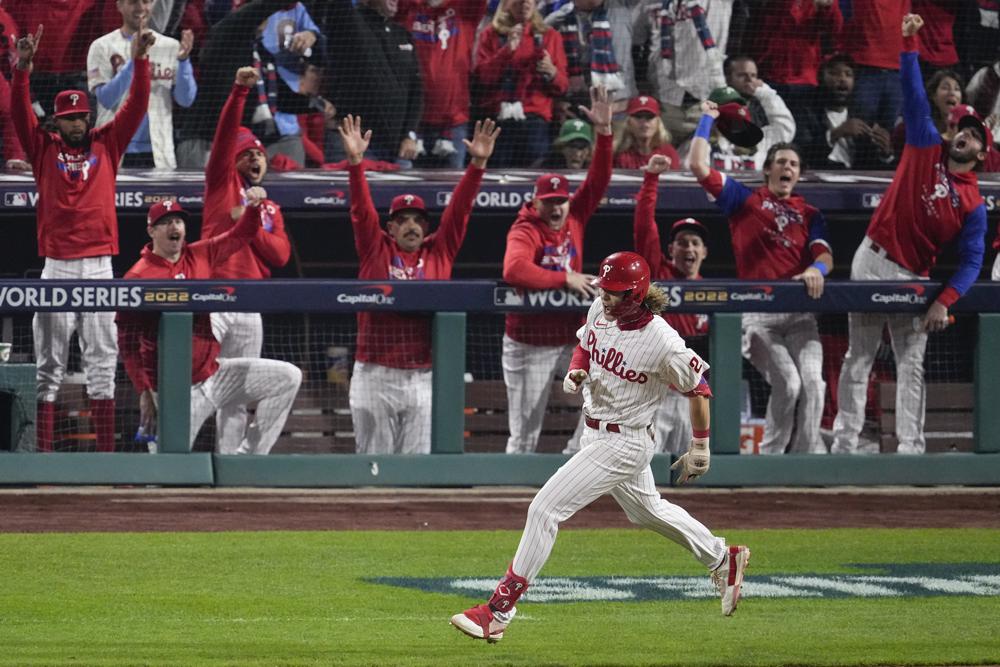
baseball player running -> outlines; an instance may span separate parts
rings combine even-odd
[[[280,434],[301,382],[301,370],[288,362],[256,358],[219,358],[220,345],[213,334],[209,316],[195,315],[192,350],[191,425],[190,440],[192,445],[203,422],[216,410],[257,401],[257,427],[249,431],[234,453],[268,454]],[[174,201],[159,202],[150,209],[147,220],[147,231],[151,239],[142,252],[141,259],[124,275],[126,279],[168,280],[173,279],[210,279],[220,265],[267,232],[261,223],[268,203],[263,188],[253,187],[246,190],[247,204],[236,225],[223,234],[188,245],[185,241],[188,214]],[[157,348],[159,316],[150,314],[120,313],[119,318],[119,342],[126,370],[140,396],[140,425],[152,436],[156,433]]]
[[[339,131],[349,163],[351,218],[360,265],[358,278],[366,280],[448,280],[451,276],[453,263],[466,234],[468,221],[489,158],[492,154],[500,130],[491,119],[476,122],[472,140],[463,139],[471,159],[442,216],[439,228],[431,234],[427,211],[422,198],[412,194],[398,195],[391,203],[386,230],[382,229],[370,194],[363,162],[372,134],[371,130],[361,133],[361,118],[349,115],[344,118]],[[406,314],[359,312],[356,358],[350,385],[349,398],[358,453],[373,454],[400,453],[430,453],[432,381],[431,362],[431,317]]]
[[[690,167],[699,182],[729,219],[738,278],[745,280],[802,280],[811,298],[822,296],[825,277],[833,266],[831,247],[825,239],[825,221],[820,211],[793,192],[801,174],[801,154],[793,144],[777,143],[768,150],[763,167],[765,185],[753,190],[709,167],[710,144],[708,138],[719,110],[715,103],[706,100],[702,105],[703,115],[691,144]],[[743,354],[760,372],[771,387],[766,416],[765,434],[759,450],[767,454],[782,454],[790,444],[793,452],[827,453],[820,435],[820,425],[825,395],[825,383],[822,377],[822,350],[815,316],[811,313],[743,313]]]
[[[131,41],[135,71],[127,101],[109,122],[96,129],[91,127],[88,95],[82,90],[61,91],[55,99],[55,133],[44,130],[32,110],[28,78],[44,29],[40,24],[35,34],[26,34],[17,40],[18,63],[13,80],[11,112],[13,126],[33,168],[39,195],[37,210],[37,237],[40,256],[45,257],[42,279],[112,279],[112,256],[118,254],[118,233],[115,200],[115,184],[120,159],[146,113],[150,88],[150,71],[147,55],[156,38],[147,29]],[[75,331],[78,335],[98,452],[115,451],[114,403],[117,354],[114,312],[77,313],[36,313],[33,319],[33,336],[37,368],[37,450],[53,451],[55,402],[68,363],[70,340]]]
[[[985,159],[993,144],[990,129],[973,114],[960,119],[957,134],[945,144],[934,126],[920,73],[916,35],[924,23],[920,16],[908,13],[903,20],[904,49],[899,63],[907,141],[893,180],[872,217],[866,236],[854,255],[850,277],[855,280],[925,280],[941,251],[956,238],[960,265],[925,313],[921,330],[915,330],[911,314],[849,313],[849,347],[842,366],[838,389],[838,411],[834,424],[833,453],[857,453],[860,432],[863,427],[868,379],[885,323],[888,327],[897,368],[896,429],[899,454],[923,454],[926,446],[923,430],[925,402],[924,359],[928,332],[941,331],[949,324],[948,310],[978,277],[982,263],[987,215],[975,172]]]
[[[206,167],[202,239],[209,239],[231,229],[242,213],[247,201],[246,188],[259,186],[267,172],[267,155],[262,144],[250,130],[240,125],[248,92],[257,85],[259,74],[254,67],[241,67],[236,74],[236,80],[219,117],[210,157]],[[263,205],[261,221],[265,233],[254,237],[250,244],[237,251],[216,268],[212,278],[225,279],[265,279],[270,277],[272,269],[284,266],[290,258],[290,244],[286,234],[280,206],[268,199]],[[212,312],[212,329],[221,345],[220,356],[224,358],[260,358],[263,342],[262,320],[259,313],[238,313]],[[234,453],[248,431],[246,403],[241,403],[216,412],[217,452],[225,454]]]
[[[632,522],[652,530],[688,549],[694,557],[708,568],[722,598],[722,613],[727,616],[735,612],[751,550],[744,546],[729,546],[681,508],[660,497],[649,465],[654,452],[651,421],[669,386],[688,395],[693,433],[689,450],[674,463],[682,483],[706,473],[710,465],[709,424],[711,390],[703,376],[709,365],[686,346],[678,334],[658,314],[666,304],[666,294],[651,284],[649,267],[639,254],[623,251],[604,258],[596,281],[601,291],[577,334],[579,340],[562,387],[571,394],[583,389],[586,425],[581,449],[549,479],[531,503],[521,540],[512,563],[487,603],[478,605],[450,618],[454,627],[475,638],[498,642],[516,611],[515,604],[539,573],[553,548],[560,523],[604,494],[611,493]]]
[[[672,167],[667,156],[653,155],[645,167],[644,180],[637,197],[634,219],[634,247],[651,268],[654,280],[701,280],[700,268],[707,255],[707,230],[703,224],[693,218],[679,219],[672,224],[667,252],[663,251],[655,218],[659,175]],[[691,428],[687,399],[680,393],[673,391],[667,393],[658,410],[654,422],[654,435],[657,453],[680,453],[687,444]],[[709,320],[706,314],[672,313],[662,315],[671,327],[681,335],[689,346],[694,338],[703,342],[708,333]]]
[[[602,86],[591,89],[591,109],[581,108],[597,132],[596,149],[585,180],[571,197],[568,178],[559,174],[544,174],[537,179],[532,201],[522,207],[508,233],[503,266],[503,279],[515,287],[532,290],[569,289],[588,299],[596,295],[592,276],[581,273],[585,227],[604,196],[612,174],[612,116],[608,93]],[[543,420],[553,375],[568,363],[581,318],[575,313],[547,313],[535,315],[509,313],[505,319],[505,332],[502,344],[502,368],[507,391],[509,434],[506,453],[530,453],[535,451]],[[574,448],[575,434],[568,447]]]

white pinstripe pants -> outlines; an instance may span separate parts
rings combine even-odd
[[[219,358],[261,358],[263,340],[262,319],[260,313],[228,312],[213,312],[210,316],[213,334],[220,343]],[[236,453],[247,434],[248,426],[247,403],[238,403],[219,409],[216,414],[217,451],[222,454]]]
[[[582,448],[551,477],[537,494],[529,507],[526,524],[512,566],[512,570],[532,582],[550,555],[561,523],[604,494],[611,493],[632,523],[653,530],[690,551],[698,561],[710,569],[717,566],[725,555],[726,543],[682,508],[662,498],[656,488],[650,464],[653,453],[653,442],[648,430],[622,427],[622,432],[617,434],[586,428],[581,439]]]
[[[203,423],[212,413],[224,408],[231,408],[236,405],[257,402],[256,419],[234,451],[219,453],[267,455],[279,436],[294,402],[302,377],[300,369],[290,363],[268,359],[238,358],[234,359],[219,359],[219,369],[208,379],[193,386],[191,390],[191,443],[193,443]]]
[[[655,452],[681,454],[686,452],[692,437],[692,429],[690,419],[690,399],[676,391],[669,389],[658,407],[654,421]]]
[[[430,454],[431,440],[433,379],[432,370],[427,368],[401,369],[368,362],[355,362],[349,389],[349,401],[356,442],[356,452],[362,454]]]

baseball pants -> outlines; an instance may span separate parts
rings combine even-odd
[[[654,453],[668,453],[681,454],[686,452],[691,441],[692,435],[692,429],[690,419],[690,399],[676,391],[670,390],[661,402],[654,418]]]
[[[568,369],[574,345],[554,346],[540,346],[521,343],[504,335],[502,346],[502,370],[507,391],[509,436],[506,448],[507,454],[531,453],[535,452],[542,427],[553,379],[557,375],[561,379]],[[574,434],[567,443],[566,453],[578,450],[582,432],[583,412]]]
[[[219,358],[260,358],[263,341],[262,319],[260,313],[224,312],[212,312],[210,318],[214,337],[220,342],[220,351]],[[237,403],[220,409],[216,413],[217,452],[221,454],[235,454],[248,433],[248,412],[246,403]]]
[[[857,454],[859,438],[864,422],[869,376],[882,336],[883,326],[888,324],[893,353],[896,361],[896,433],[899,453],[923,454],[926,447],[923,431],[925,409],[924,358],[928,336],[926,332],[913,330],[913,314],[849,313],[849,345],[840,374],[838,389],[838,410],[834,423],[833,453]],[[903,268],[887,257],[884,250],[875,250],[867,237],[856,251],[852,263],[851,280],[887,280],[906,281],[926,279]]]
[[[355,362],[349,390],[349,401],[356,441],[356,452],[362,454],[430,454],[431,448],[432,369],[403,369],[363,362]]]
[[[782,454],[791,443],[790,451],[797,453],[827,453],[820,434],[820,427],[825,397],[825,383],[822,377],[822,348],[814,315],[810,313],[745,313],[743,317],[743,354],[763,376],[770,386],[771,392],[766,411],[765,433],[759,449],[762,454]]]
[[[991,281],[1000,281],[1000,252],[998,252],[993,265],[991,273]]]
[[[203,423],[213,412],[239,404],[257,402],[256,419],[234,451],[224,453],[265,455],[270,452],[281,432],[296,397],[302,378],[301,370],[292,364],[278,360],[249,358],[220,359],[219,368],[211,377],[193,386],[191,390],[191,440],[192,446]]]
[[[118,354],[115,312],[51,312],[53,313],[35,313],[32,324],[37,370],[37,401],[53,403],[64,377],[69,355],[71,338],[74,332],[78,333],[88,397],[92,399],[111,400],[115,394],[115,376]],[[41,279],[109,280],[113,278],[111,256],[102,256],[67,260],[46,258]]]
[[[682,508],[663,499],[657,491],[650,464],[653,454],[653,441],[648,429],[622,427],[620,434],[587,428],[581,439],[582,449],[556,471],[537,494],[529,507],[525,527],[511,568],[530,582],[537,576],[550,554],[561,523],[606,493],[611,493],[632,523],[653,530],[690,551],[700,563],[711,569],[720,564],[726,552],[726,541],[714,535]]]

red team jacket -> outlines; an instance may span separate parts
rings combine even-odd
[[[772,84],[818,86],[818,71],[822,60],[821,41],[824,34],[832,35],[836,39],[843,27],[843,16],[838,2],[834,2],[827,8],[817,9],[814,0],[782,0],[768,4],[768,10],[762,14],[755,60],[759,64],[761,78]],[[779,34],[781,39],[774,39]]]
[[[898,69],[898,54],[902,49],[902,39],[901,28],[903,16],[910,11],[910,0],[852,0],[853,15],[846,23],[842,32],[841,51],[850,55],[855,65],[863,65],[885,69]]]
[[[144,66],[136,66],[127,100],[108,124],[89,131],[88,145],[79,149],[67,147],[58,133],[51,133],[42,129],[31,107],[28,72],[15,68],[11,105],[11,116],[19,139],[32,165],[39,196],[37,206],[37,235],[39,256],[61,259],[73,259],[117,254],[119,250],[115,195],[115,185],[120,159],[146,113],[150,88],[150,72],[148,60],[143,60]]]
[[[179,279],[211,279],[220,264],[242,249],[257,236],[265,234],[261,226],[260,209],[248,206],[240,220],[229,232],[184,246],[180,259],[175,264],[152,252],[152,244],[146,244],[140,259],[125,275],[124,279],[166,280]],[[126,371],[137,391],[141,393],[147,389],[156,389],[158,362],[157,347],[159,314],[123,313],[118,314],[118,328],[119,350]],[[212,332],[209,314],[201,313],[194,316],[192,350],[192,383],[196,384],[205,380],[215,373],[219,366],[217,359],[221,347]]]
[[[906,126],[906,145],[892,181],[870,221],[866,235],[883,248],[891,260],[919,276],[927,276],[944,247],[958,239],[959,266],[936,301],[949,308],[978,277],[982,262],[986,224],[985,204],[980,194],[976,172],[956,174],[947,170],[947,144],[943,143],[933,123],[918,64],[915,38],[909,38],[900,59],[903,99],[902,107]]]
[[[634,169],[640,169],[648,164],[649,158],[653,155],[664,155],[671,160],[670,170],[680,170],[682,166],[680,157],[676,150],[671,144],[668,143],[663,145],[656,147],[650,155],[643,155],[634,150],[619,153],[614,156],[613,164],[615,168]]]
[[[442,215],[439,229],[425,237],[423,244],[415,252],[404,252],[383,229],[373,203],[364,170],[362,164],[349,166],[351,218],[359,261],[359,280],[445,280],[450,278],[454,260],[465,237],[469,217],[485,170],[470,164],[453,192],[449,203]],[[431,364],[431,318],[425,315],[417,315],[362,311],[357,314],[358,328],[356,360],[396,368],[429,368]]]
[[[595,152],[585,180],[571,197],[568,217],[560,230],[552,230],[546,222],[538,217],[531,202],[522,207],[515,222],[508,232],[503,267],[503,280],[517,287],[534,290],[563,289],[566,284],[566,270],[581,272],[585,226],[604,196],[611,177],[612,135],[598,134]],[[553,313],[533,314],[508,313],[505,319],[505,333],[513,340],[528,344],[550,346],[573,344],[577,343],[576,332],[583,320],[577,313]]]
[[[794,194],[786,199],[779,199],[764,185],[752,191],[734,178],[725,177],[713,168],[707,177],[700,182],[729,220],[738,279],[775,280],[788,279],[809,267],[817,256],[832,250],[825,239],[826,231],[825,219],[820,211],[807,203],[803,197]]]
[[[232,209],[246,204],[245,192],[246,184],[236,169],[237,130],[240,124],[249,88],[235,83],[220,115],[212,148],[205,174],[206,181],[201,238],[206,239],[220,235],[234,226]],[[285,231],[280,207],[274,201],[266,200],[266,205],[261,217],[263,228],[269,233],[257,235],[249,246],[237,251],[215,269],[214,278],[231,279],[261,279],[270,277],[272,268],[284,267],[290,256],[290,245]]]
[[[637,198],[634,220],[634,245],[636,252],[645,259],[650,268],[653,280],[677,281],[687,279],[673,263],[670,257],[662,251],[660,237],[655,218],[655,213],[658,183],[658,174],[646,173]],[[707,335],[709,321],[707,315],[688,313],[663,313],[664,319],[684,338]],[[702,279],[699,274],[694,279]]]
[[[498,114],[502,101],[522,101],[524,114],[535,114],[551,122],[555,98],[565,94],[568,89],[567,61],[561,35],[550,27],[542,37],[542,44],[538,46],[532,33],[526,32],[522,38],[517,51],[512,54],[501,37],[491,25],[480,34],[480,42],[476,52],[474,72],[485,91],[482,107],[492,115]],[[557,70],[555,77],[547,83],[535,69],[542,50],[547,51]],[[508,68],[513,72],[512,91],[504,91],[504,78]]]

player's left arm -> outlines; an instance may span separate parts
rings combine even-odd
[[[466,234],[469,220],[484,175],[488,160],[494,150],[496,141],[500,133],[500,128],[491,118],[476,122],[471,140],[462,138],[471,158],[462,178],[455,188],[448,204],[442,215],[440,227],[435,235],[448,258],[453,260],[460,248]]]
[[[709,436],[710,416],[709,400],[713,395],[704,374],[710,366],[689,348],[683,347],[681,352],[672,356],[668,368],[668,378],[671,385],[689,398],[690,415],[692,427],[692,438],[688,451],[684,454],[670,467],[679,472],[679,483],[684,483],[705,474],[709,470],[710,462]]]
[[[813,258],[813,263],[800,273],[792,277],[793,280],[800,280],[804,282],[809,296],[814,299],[821,298],[824,289],[825,278],[833,268],[833,259],[831,247],[826,240],[826,221],[819,209],[809,209],[809,249]]]
[[[918,61],[919,49],[916,34],[923,25],[923,20],[916,14],[907,14],[903,20],[904,49],[900,56],[900,74],[902,94],[902,111],[906,129],[906,144],[919,148],[940,145],[941,138],[932,120],[930,107]]]
[[[591,108],[581,107],[581,111],[592,124],[597,138],[594,153],[585,179],[570,199],[570,214],[586,225],[603,198],[610,183],[613,166],[612,103],[608,92],[602,85],[590,88]]]
[[[260,203],[259,223],[256,232],[251,241],[251,246],[264,263],[273,268],[279,268],[285,266],[290,259],[291,247],[284,225],[282,212],[279,206],[270,200],[265,200]]]
[[[958,268],[949,280],[946,286],[931,305],[924,318],[924,327],[926,331],[940,331],[947,327],[950,322],[948,312],[949,307],[962,296],[979,276],[981,270],[985,248],[985,235],[987,227],[987,218],[985,204],[981,204],[967,215],[959,235],[957,251],[959,260]]]

